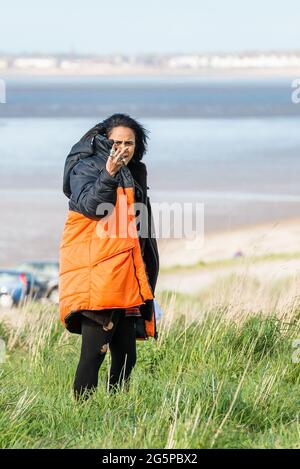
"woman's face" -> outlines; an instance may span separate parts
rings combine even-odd
[[[135,134],[133,130],[127,127],[118,126],[113,128],[111,132],[108,134],[108,138],[114,140],[116,149],[120,148],[122,150],[126,148],[124,151],[125,165],[130,161],[134,154],[135,148]]]

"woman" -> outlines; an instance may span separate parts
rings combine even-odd
[[[98,384],[98,373],[108,348],[111,354],[111,365],[108,388],[113,391],[122,383],[128,388],[129,378],[136,361],[136,339],[145,340],[151,337],[157,338],[157,333],[153,302],[159,267],[159,258],[149,197],[147,195],[147,170],[142,160],[147,148],[147,131],[136,120],[125,114],[114,114],[88,131],[72,148],[65,162],[63,182],[63,192],[69,199],[69,209],[62,235],[60,247],[59,304],[61,322],[70,332],[82,335],[81,352],[73,387],[75,398],[88,397]],[[139,204],[139,214],[132,210]]]

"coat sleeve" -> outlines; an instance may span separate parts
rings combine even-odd
[[[119,182],[118,172],[114,177],[110,175],[105,166],[99,170],[99,169],[89,164],[82,159],[72,170],[70,174],[70,181],[71,195],[69,203],[69,209],[77,211],[85,216],[94,220],[98,220],[107,215],[110,211],[102,213],[97,212],[97,208],[101,203],[111,204],[115,206],[117,198],[117,189]]]

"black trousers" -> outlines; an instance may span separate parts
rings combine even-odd
[[[128,389],[130,374],[136,362],[136,342],[135,321],[135,317],[126,317],[124,309],[114,311],[112,321],[113,327],[109,330],[104,330],[103,326],[90,318],[82,316],[82,341],[80,357],[76,372],[74,383],[74,397],[77,399],[82,397],[87,398],[96,388],[98,384],[98,375],[99,369],[105,357],[107,350],[109,350],[111,355],[111,364],[108,387],[109,391],[113,391],[123,384],[124,389]]]

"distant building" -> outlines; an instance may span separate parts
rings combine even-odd
[[[278,52],[274,51],[264,52],[257,52],[234,53],[170,54],[151,54],[125,55],[121,54],[99,55],[60,54],[48,56],[44,56],[40,54],[24,56],[3,55],[0,59],[0,70],[19,71],[39,71],[47,73],[47,69],[52,72],[76,72],[85,74],[92,73],[132,73],[160,71],[168,71],[185,70],[193,72],[204,70],[216,70],[267,69],[271,70],[290,69],[300,69],[300,51],[292,51]]]
[[[214,55],[210,58],[209,62],[209,66],[213,68],[275,68],[296,67],[300,67],[300,53],[298,56],[295,54],[276,54],[271,54],[243,55]]]
[[[0,70],[3,70],[8,68],[8,61],[4,60],[5,59],[0,59]]]
[[[23,58],[17,58],[12,61],[12,64],[13,68],[20,69],[46,69],[55,68],[57,65],[57,59],[53,57],[48,58],[40,57],[25,57]]]
[[[71,60],[66,59],[59,62],[59,67],[61,70],[70,71],[82,71],[101,72],[105,71],[110,70],[117,67],[108,61],[100,60],[87,59],[83,59]]]
[[[208,66],[209,64],[209,60],[208,56],[190,55],[183,55],[185,56],[173,57],[167,60],[167,66],[168,66],[172,68],[193,68],[191,69],[200,68],[204,68]]]

